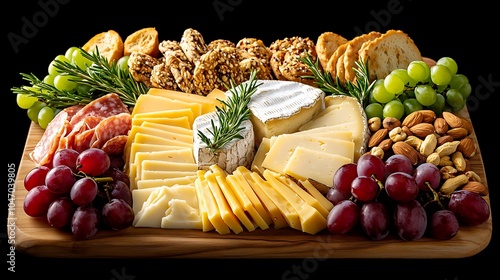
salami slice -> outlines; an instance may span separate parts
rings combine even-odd
[[[128,113],[122,113],[115,115],[111,116],[104,119],[95,127],[94,137],[92,141],[91,147],[96,148],[100,148],[110,139],[116,136],[121,135],[127,135],[132,125],[132,116]]]
[[[110,139],[105,142],[101,149],[106,152],[109,156],[114,156],[121,157],[123,154],[124,148],[127,141],[128,137],[127,135],[119,135]]]
[[[61,110],[48,125],[45,130],[41,138],[34,148],[34,149],[29,155],[32,161],[39,165],[44,165],[51,166],[52,159],[54,154],[57,150],[59,146],[59,142],[60,138],[64,135],[69,127],[69,115],[67,110]]]
[[[81,152],[89,148],[90,148],[92,139],[93,139],[95,131],[95,127],[91,129],[85,130],[75,135],[73,147],[72,148],[77,151]]]
[[[86,105],[74,115],[71,119],[70,124],[74,125],[83,120],[87,116],[99,116],[104,118],[122,113],[129,113],[128,107],[124,104],[116,93],[109,93],[105,95],[94,100]]]

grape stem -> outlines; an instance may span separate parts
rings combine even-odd
[[[445,209],[445,208],[441,202],[440,198],[440,194],[434,190],[429,182],[424,182],[424,183],[429,189],[432,192],[433,196],[433,201],[435,201],[437,202],[441,209]],[[426,205],[431,202],[433,202],[431,201],[429,202],[427,202]]]

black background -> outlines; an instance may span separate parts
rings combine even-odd
[[[287,1],[220,0],[171,2],[163,1],[115,1],[43,0],[11,2],[11,9],[2,8],[2,55],[0,60],[2,71],[0,82],[2,89],[3,152],[8,164],[19,165],[30,122],[25,111],[17,107],[10,87],[25,85],[19,74],[32,72],[41,78],[45,76],[48,64],[58,54],[64,53],[69,46],[81,46],[95,34],[112,29],[124,37],[143,27],[155,27],[159,32],[160,40],[180,40],[185,28],[194,28],[201,32],[207,42],[216,39],[228,39],[235,42],[244,37],[258,37],[268,45],[274,40],[292,36],[311,37],[314,41],[322,32],[332,31],[349,38],[370,30],[385,31],[389,29],[401,29],[410,35],[425,56],[436,58],[451,56],[458,62],[460,72],[468,76],[473,90],[468,102],[470,114],[481,150],[489,187],[493,217],[493,236],[487,248],[470,258],[424,259],[334,259],[321,262],[307,274],[283,277],[285,271],[302,264],[302,259],[259,260],[245,259],[228,260],[122,259],[89,260],[85,259],[52,259],[36,258],[16,253],[16,273],[8,272],[6,262],[2,261],[2,269],[8,273],[8,279],[17,279],[32,273],[35,277],[93,279],[148,279],[151,273],[166,279],[178,278],[206,278],[235,279],[241,277],[273,279],[334,279],[343,275],[357,279],[371,277],[393,279],[469,279],[498,274],[500,268],[490,263],[499,256],[498,216],[499,198],[497,165],[498,147],[498,92],[500,88],[499,47],[493,42],[499,31],[498,15],[492,5],[478,1],[441,3],[438,8],[437,1],[395,0],[362,2],[354,1],[323,1],[311,0],[294,3]],[[6,259],[6,230],[2,227],[2,259]],[[16,34],[26,39],[23,43],[13,44],[8,35]],[[6,214],[7,191],[1,198],[3,218]],[[120,278],[112,272],[128,274],[129,278]],[[49,3],[50,10],[43,10],[44,3]],[[26,29],[28,22],[35,25],[33,29]]]

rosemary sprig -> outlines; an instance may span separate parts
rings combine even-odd
[[[346,95],[354,97],[364,107],[369,95],[374,87],[375,81],[370,82],[369,75],[368,63],[361,60],[355,62],[356,67],[354,69],[356,76],[355,83],[347,81],[345,85],[342,85],[338,77],[334,80],[329,72],[322,70],[319,65],[319,60],[313,61],[309,53],[307,53],[305,57],[298,58],[308,66],[313,75],[311,76],[305,76],[304,78],[314,79],[319,88],[325,92],[334,95]]]
[[[123,102],[130,107],[134,106],[139,95],[146,93],[149,89],[145,84],[135,81],[129,72],[122,69],[114,62],[109,63],[106,57],[100,55],[98,49],[91,53],[80,48],[83,57],[90,60],[90,66],[85,70],[80,68],[76,65],[66,62],[56,60],[53,65],[61,73],[72,76],[71,80],[83,85],[89,86],[90,90],[88,93],[81,93],[77,91],[65,91],[59,90],[53,86],[44,82],[31,73],[29,74],[21,73],[21,76],[30,83],[30,86],[13,87],[11,89],[13,93],[20,93],[35,97],[49,106],[56,108],[62,108],[77,104],[84,105],[99,97],[111,92],[118,94]]]
[[[218,106],[216,108],[216,116],[218,119],[219,126],[215,125],[213,118],[211,121],[211,129],[207,129],[212,136],[212,139],[206,135],[200,130],[198,134],[201,140],[205,143],[212,153],[225,146],[226,144],[235,139],[242,139],[240,132],[245,128],[240,125],[250,118],[250,110],[248,106],[251,97],[256,91],[258,86],[256,76],[257,71],[253,70],[247,83],[243,83],[239,85],[235,84],[234,80],[230,81],[232,87],[225,86],[232,94],[228,96],[227,100],[219,100],[223,104],[222,108]]]

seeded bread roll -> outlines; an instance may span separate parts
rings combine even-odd
[[[123,56],[124,49],[124,45],[123,41],[121,37],[117,32],[113,30],[108,31],[97,34],[88,41],[83,45],[82,49],[88,52],[93,52],[97,48],[100,55],[105,57],[110,62],[116,61]]]
[[[389,30],[381,36],[362,47],[359,51],[359,58],[368,62],[368,67],[371,81],[376,79],[385,78],[392,70],[400,68],[407,68],[410,62],[416,60],[422,60],[422,56],[420,51],[412,39],[405,33],[399,30]]]
[[[127,37],[124,42],[124,55],[129,55],[133,52],[138,52],[143,53],[156,58],[159,54],[159,37],[158,32],[155,28],[151,27],[147,27],[136,31]]]
[[[323,32],[318,38],[316,44],[316,52],[318,56],[319,62],[323,69],[326,69],[328,61],[332,55],[341,44],[347,43],[348,40],[342,36],[336,33],[332,32]]]

